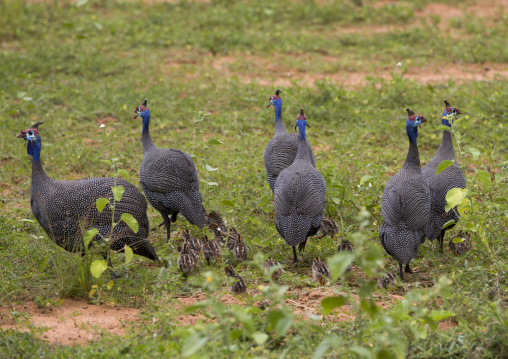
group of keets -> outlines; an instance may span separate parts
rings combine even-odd
[[[181,232],[183,241],[177,263],[179,268],[186,276],[194,270],[201,256],[209,265],[211,260],[220,263],[222,247],[226,247],[242,265],[248,259],[249,249],[236,229],[227,225],[217,211],[207,212],[202,203],[198,175],[191,155],[176,149],[162,149],[155,146],[149,133],[150,112],[146,99],[134,112],[142,119],[142,137],[143,159],[140,166],[140,183],[145,197],[131,183],[119,178],[89,178],[71,181],[56,181],[45,173],[40,160],[42,145],[38,122],[16,136],[25,139],[27,152],[32,158],[32,179],[30,201],[33,214],[47,234],[56,244],[71,252],[83,252],[83,229],[97,228],[98,233],[92,241],[103,242],[106,237],[111,237],[111,250],[121,252],[127,244],[138,255],[157,261],[159,257],[148,239],[149,229],[146,200],[161,214],[169,242],[171,224],[175,222],[179,213],[200,229],[206,226],[214,234],[211,240],[206,234],[199,240],[187,230]],[[445,231],[453,226],[441,229],[446,222],[459,220],[457,210],[445,211],[445,196],[450,188],[465,188],[465,179],[455,159],[450,131],[444,130],[441,145],[434,158],[422,169],[417,146],[418,127],[427,120],[407,108],[406,130],[409,141],[409,149],[403,168],[387,182],[382,199],[382,224],[379,233],[381,244],[389,254],[399,262],[400,277],[404,281],[403,270],[412,273],[409,262],[416,257],[419,245],[427,238],[439,240],[442,250]],[[274,197],[276,229],[293,251],[293,262],[298,263],[297,246],[301,253],[305,248],[308,238],[321,232],[321,237],[328,235],[333,238],[340,231],[332,219],[323,217],[326,190],[324,178],[317,169],[312,148],[306,136],[306,129],[311,127],[302,108],[296,118],[295,133],[287,133],[282,120],[282,104],[281,91],[277,90],[269,99],[269,105],[275,109],[275,134],[265,147],[264,160],[267,180]],[[330,270],[325,262],[315,257],[312,266],[313,278],[322,285],[330,278]],[[225,274],[238,280],[229,289],[234,293],[244,293],[247,288],[245,281],[231,266],[226,266]],[[446,101],[441,123],[451,128],[454,118],[461,112]],[[270,257],[266,260],[265,269],[272,278],[278,279],[284,272],[281,264]],[[139,228],[137,233],[119,219],[125,212],[130,214],[138,221]],[[464,243],[450,243],[452,251],[458,255],[468,249],[468,239]],[[115,203],[112,189],[114,185],[124,187],[123,199]],[[437,176],[436,168],[444,160],[452,160],[458,166],[450,166]],[[390,273],[378,280],[379,287],[385,287],[396,278]],[[97,210],[96,198],[106,198],[111,202],[101,211]],[[353,246],[349,241],[340,241],[337,250],[353,251]]]

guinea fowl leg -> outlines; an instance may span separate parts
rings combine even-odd
[[[402,265],[403,264],[399,262],[399,271],[400,277],[403,282],[405,282],[403,272]]]
[[[445,230],[442,230],[439,237],[438,238],[438,239],[440,243],[440,251],[443,252],[444,252],[444,246],[443,248],[444,242],[444,240]]]
[[[170,230],[171,222],[167,215],[166,214],[162,214],[166,228],[167,232],[167,240],[169,244],[170,234]]]
[[[291,247],[293,248],[293,250],[294,258],[293,263],[296,263],[294,264],[298,263],[298,258],[296,250],[296,246]]]
[[[410,267],[410,264],[408,264],[410,263],[406,264],[405,271],[407,273],[414,274],[412,273],[417,273],[420,271],[416,270],[412,270]]]
[[[299,253],[300,253],[305,250],[306,245],[307,241],[306,239],[304,242],[300,243],[298,247],[299,247]]]
[[[172,223],[176,222],[177,218],[178,212],[172,212],[171,217],[171,221]]]

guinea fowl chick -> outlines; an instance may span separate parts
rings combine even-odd
[[[213,232],[213,238],[222,246],[226,245],[229,250],[233,251],[236,241],[238,233],[235,228],[231,226],[229,227],[219,225],[215,223],[210,224],[210,228]]]
[[[210,238],[206,235],[202,236],[202,241],[203,255],[209,266],[210,264],[210,259],[215,260],[217,260],[217,264],[219,263],[219,259],[221,255],[221,250],[219,245],[215,241],[208,239]]]
[[[185,229],[183,232],[183,238],[185,242],[189,244],[190,249],[199,255],[201,253],[202,249],[202,244],[200,240],[191,234],[189,230]]]
[[[278,266],[279,268],[272,273],[272,279],[277,280],[284,272],[284,270],[279,262],[274,260],[270,257],[265,261],[265,270],[268,275],[272,266],[273,267]]]
[[[189,273],[193,270],[196,264],[196,260],[194,255],[191,250],[188,243],[184,243],[182,251],[180,253],[177,263],[180,269],[186,277],[187,277]]]
[[[337,248],[337,252],[345,251],[352,252],[353,252],[353,246],[351,242],[346,240],[342,240],[339,244]],[[348,273],[350,272],[352,268],[350,264],[346,269],[346,273]]]
[[[249,249],[245,243],[243,241],[242,236],[238,233],[237,237],[233,251],[233,252],[235,259],[242,263],[242,269],[243,267],[243,262],[247,260],[248,258]]]
[[[460,231],[455,238],[462,238],[463,240],[462,242],[454,243],[452,238],[449,243],[449,247],[453,254],[458,256],[459,255],[465,254],[467,252],[471,249],[471,238],[470,240],[471,235],[470,232],[465,233],[461,231]]]
[[[331,273],[329,268],[327,264],[316,257],[314,259],[312,267],[313,277],[319,284],[323,285],[327,283],[329,278],[331,277]]]
[[[213,211],[209,213],[205,212],[205,224],[209,229],[213,229],[210,226],[213,224],[217,224],[219,227],[224,226],[225,228],[225,223],[221,215],[216,211]]]
[[[381,276],[377,278],[377,287],[381,289],[386,288],[391,284],[395,284],[397,280],[395,275],[389,272],[387,272],[386,271],[385,276]]]
[[[322,235],[314,237],[317,238],[321,238],[325,236],[329,236],[333,239],[337,234],[338,232],[338,227],[336,223],[333,219],[329,218],[323,216],[322,219],[320,227],[318,231]]]
[[[233,285],[229,287],[229,291],[236,294],[245,293],[247,292],[247,286],[245,281],[231,266],[227,266],[224,270],[227,277],[232,277],[238,279],[238,282],[234,283]]]

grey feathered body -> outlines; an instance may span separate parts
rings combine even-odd
[[[450,131],[443,131],[443,135],[441,144],[436,154],[430,162],[422,168],[422,176],[426,183],[430,191],[431,203],[429,219],[426,224],[425,229],[425,234],[426,238],[433,240],[439,237],[442,231],[443,224],[451,220],[458,221],[458,217],[453,210],[445,212],[446,200],[446,195],[449,190],[453,188],[465,188],[466,184],[463,172],[458,168],[459,164],[456,160]],[[436,175],[436,170],[439,164],[445,160],[453,160],[456,166],[450,166],[438,175]],[[453,227],[452,225],[443,231],[443,235],[446,230]]]
[[[140,183],[150,204],[164,216],[172,215],[176,220],[176,216],[179,212],[192,224],[200,228],[204,227],[204,214],[201,195],[199,191],[199,181],[197,172],[191,156],[177,149],[161,149],[156,147],[153,143],[148,133],[143,133],[143,150],[144,154],[140,169]]]
[[[317,233],[320,227],[324,208],[325,194],[325,182],[323,177],[319,171],[314,167],[313,157],[310,156],[311,151],[309,142],[306,140],[300,140],[298,153],[292,165],[282,170],[279,175],[275,184],[274,201],[276,216],[276,228],[288,245],[293,246],[305,243],[307,238]]]
[[[115,184],[114,178],[91,178],[69,181],[60,181],[50,178],[43,170],[40,160],[36,162],[32,161],[32,181],[30,199],[32,211],[35,217],[49,237],[57,244],[69,252],[83,251],[82,233],[91,228],[97,228],[101,235],[107,236],[111,233],[112,219],[112,208],[107,204],[101,214],[96,207],[96,200],[101,197],[113,200],[112,188]],[[149,232],[149,224],[146,212],[147,204],[142,194],[131,183],[119,178],[115,181],[117,186],[122,185],[125,191],[121,200],[115,204],[115,222],[120,221],[121,214],[129,213],[136,219],[139,225],[138,233],[134,233],[122,220],[113,230],[111,249],[119,251],[126,245],[130,246],[134,253],[154,260],[158,260],[157,254],[151,244],[146,239]],[[97,235],[94,240],[98,242],[101,238]]]
[[[401,264],[409,264],[412,258],[416,258],[419,246],[424,240],[424,229],[430,213],[430,193],[422,177],[417,145],[410,141],[409,151],[403,168],[387,182],[382,199],[382,213],[383,221],[379,233],[381,244],[388,253]]]
[[[296,133],[287,133],[281,119],[276,121],[274,137],[269,142],[265,148],[264,155],[265,170],[267,175],[267,179],[273,193],[274,192],[275,184],[281,171],[293,164],[297,154],[299,146],[299,135]],[[313,152],[311,147],[307,140],[306,140],[308,144],[307,149],[312,166],[315,167],[315,162]]]

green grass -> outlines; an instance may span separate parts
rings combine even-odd
[[[378,6],[370,1],[359,7],[348,1],[299,2],[227,1],[142,4],[135,2],[91,1],[81,6],[61,2],[35,3],[0,1],[0,71],[3,80],[0,89],[0,194],[0,300],[5,304],[39,299],[83,296],[77,285],[77,258],[53,244],[34,219],[29,206],[30,160],[16,134],[40,120],[45,172],[57,180],[112,175],[101,159],[118,158],[137,186],[142,153],[140,119],[133,120],[133,109],[147,97],[152,114],[151,134],[156,146],[181,149],[195,156],[200,179],[220,184],[215,188],[201,183],[207,208],[218,211],[242,233],[253,254],[262,253],[287,264],[292,253],[276,232],[273,199],[264,174],[263,149],[273,134],[273,109],[264,109],[278,82],[259,60],[276,61],[279,69],[292,68],[308,74],[334,73],[346,70],[370,72],[401,62],[419,66],[450,66],[454,63],[507,63],[506,19],[489,20],[473,15],[451,21],[451,32],[441,33],[430,16],[421,21],[414,16],[428,1]],[[122,265],[123,255],[114,257],[114,264],[124,276],[114,290],[102,289],[92,302],[112,302],[141,308],[142,319],[121,339],[104,334],[98,342],[79,347],[51,346],[32,333],[0,332],[0,350],[7,357],[114,357],[157,357],[170,356],[249,357],[312,356],[320,347],[329,356],[398,357],[409,344],[413,357],[502,357],[506,355],[507,246],[505,230],[507,222],[506,160],[508,144],[505,100],[508,95],[506,80],[464,83],[457,79],[429,86],[405,79],[395,72],[391,79],[372,78],[366,87],[344,88],[322,80],[312,88],[302,86],[296,73],[294,85],[283,87],[283,118],[289,131],[300,106],[305,107],[311,127],[308,132],[319,169],[327,181],[326,214],[338,221],[341,239],[354,234],[358,248],[354,276],[331,285],[332,290],[388,301],[390,294],[405,295],[407,300],[386,310],[374,309],[367,300],[360,308],[351,301],[347,303],[358,316],[355,322],[334,322],[332,314],[324,320],[298,320],[284,304],[281,317],[295,320],[287,333],[270,316],[276,305],[263,312],[255,306],[267,296],[275,304],[283,298],[273,293],[282,287],[271,285],[253,261],[245,273],[251,294],[244,307],[222,306],[217,301],[227,282],[221,268],[203,266],[185,282],[176,267],[179,229],[197,230],[180,217],[168,245],[163,228],[152,232],[150,239],[167,267],[137,257],[129,266]],[[377,237],[381,222],[380,199],[387,179],[401,168],[407,149],[404,108],[408,106],[429,119],[418,137],[422,165],[431,159],[440,144],[440,134],[432,129],[440,123],[443,97],[466,113],[458,131],[465,135],[461,146],[480,149],[479,160],[466,156],[468,172],[483,168],[496,178],[488,189],[474,181],[479,230],[473,237],[474,249],[461,258],[438,252],[435,243],[425,242],[414,265],[423,271],[409,276],[410,284],[370,292],[368,279],[375,275],[376,258],[382,252]],[[289,298],[295,298],[294,292],[317,288],[310,278],[310,266],[313,256],[332,257],[337,242],[326,238],[308,242],[302,268],[289,267],[279,284],[290,286]],[[202,311],[211,321],[191,327],[175,325],[175,297],[205,291],[210,301]],[[213,60],[230,55],[235,73],[273,80],[274,86],[245,82],[243,76],[229,77],[213,66]],[[446,331],[424,324],[431,310],[450,310],[459,326]],[[225,142],[205,151],[195,118],[199,110],[213,114],[202,123],[206,137]],[[403,27],[382,33],[359,32],[336,35],[342,27],[380,26],[387,23]],[[369,222],[361,228],[356,217],[362,205],[372,213]],[[444,275],[452,282],[419,289],[419,282],[437,282]],[[148,216],[155,229],[161,218],[151,207]],[[188,345],[207,339],[202,348],[193,355]],[[385,268],[395,272],[397,264],[385,254]],[[256,344],[253,333],[267,333],[265,344]],[[371,187],[358,185],[364,175],[371,175]],[[205,172],[203,156],[217,171]],[[213,277],[213,285],[206,290],[206,271]],[[237,264],[228,254],[222,264]],[[268,289],[260,291],[257,285],[263,283]],[[337,62],[327,60],[324,55],[335,57]]]

